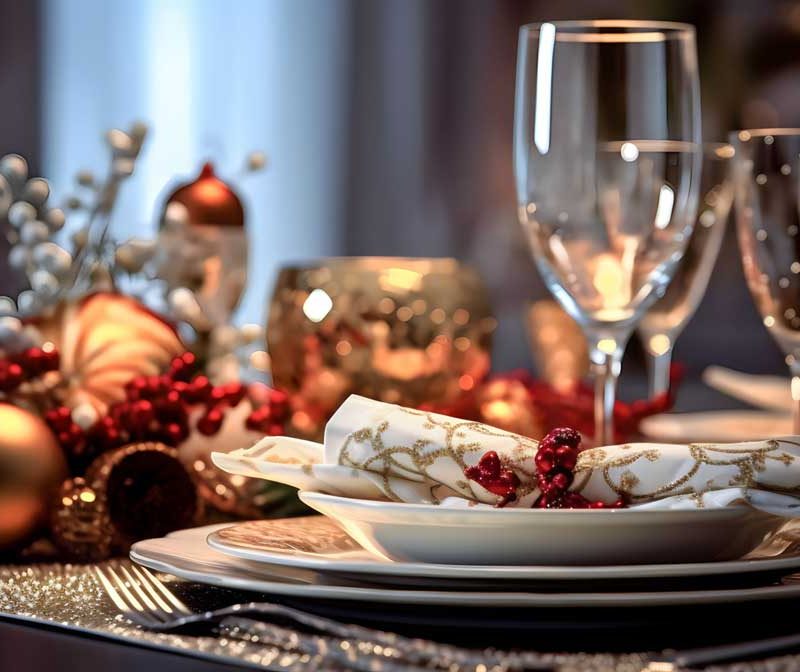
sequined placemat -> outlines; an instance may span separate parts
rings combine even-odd
[[[22,620],[66,628],[149,647],[272,670],[351,670],[377,672],[435,670],[482,672],[531,669],[594,670],[636,672],[642,668],[644,657],[638,654],[620,655],[548,654],[491,650],[473,650],[411,638],[353,625],[340,637],[305,633],[288,627],[237,617],[226,620],[221,637],[200,637],[149,632],[131,624],[119,615],[93,574],[91,566],[51,564],[0,567],[0,614]],[[224,589],[184,582],[162,574],[169,588],[191,606],[200,610],[231,602],[231,592]]]
[[[40,564],[36,565],[0,567],[0,615],[23,621],[55,626],[108,638],[162,650],[270,670],[351,670],[367,672],[389,672],[433,670],[452,672],[511,672],[517,670],[599,671],[640,672],[646,665],[647,654],[572,654],[470,649],[390,633],[355,625],[343,625],[339,634],[313,634],[282,625],[233,616],[223,623],[221,636],[215,637],[152,633],[133,625],[120,616],[95,577],[92,566]],[[162,574],[169,588],[188,604],[199,611],[233,603],[235,594],[226,589],[186,582]],[[785,656],[766,661],[714,668],[718,670],[750,672],[775,669],[800,671],[800,656]]]

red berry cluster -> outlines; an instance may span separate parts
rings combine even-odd
[[[48,372],[58,370],[60,362],[59,352],[53,348],[45,349],[37,347],[31,347],[17,354],[0,359],[0,392],[9,393],[14,392],[25,382],[35,379]]]
[[[490,492],[501,497],[497,506],[501,507],[510,502],[515,501],[517,497],[516,491],[520,483],[518,476],[510,468],[504,468],[498,454],[494,451],[489,451],[482,456],[477,465],[465,468],[464,473],[467,478],[476,482]]]
[[[574,477],[573,471],[577,461],[579,448],[581,440],[580,435],[576,430],[569,428],[556,428],[548,433],[540,442],[534,459],[537,472],[537,483],[541,494],[535,506],[546,508],[552,508],[557,505],[572,484]]]
[[[200,434],[211,436],[220,431],[227,410],[239,404],[247,394],[245,386],[238,382],[214,386],[205,375],[196,375],[197,363],[195,355],[187,352],[172,361],[166,374],[158,376],[141,376],[133,378],[125,387],[125,400],[111,405],[106,415],[84,430],[74,422],[70,409],[63,406],[50,411],[44,417],[79,471],[97,455],[112,448],[134,442],[157,441],[170,446],[177,446],[188,438],[191,432],[190,414],[200,408],[202,412],[194,427]],[[269,404],[255,408],[247,418],[247,427],[267,433],[283,433],[283,423],[288,415],[288,401],[282,393],[273,390],[278,403],[274,409]]]
[[[621,508],[627,505],[622,498],[611,504],[589,500],[580,494],[568,491],[574,480],[574,470],[577,463],[581,440],[580,434],[572,428],[557,428],[548,433],[539,443],[537,452],[534,458],[537,476],[537,486],[541,494],[533,505],[537,508],[581,508],[586,509]],[[517,490],[521,482],[514,471],[504,466],[496,451],[488,451],[481,458],[477,465],[465,468],[464,473],[467,478],[476,482],[487,490],[501,497],[496,506],[501,507],[517,499]]]
[[[538,508],[590,508],[594,509],[611,508],[621,508],[625,506],[624,500],[620,499],[609,505],[601,501],[591,501],[580,494],[568,491],[574,480],[574,471],[580,450],[581,436],[576,430],[569,428],[556,428],[551,431],[540,441],[535,458],[537,473],[537,485],[541,493],[534,506]]]
[[[253,410],[246,420],[246,427],[251,430],[271,435],[279,435],[284,433],[284,427],[290,416],[290,407],[288,394],[280,390],[272,389],[268,391],[267,403]]]

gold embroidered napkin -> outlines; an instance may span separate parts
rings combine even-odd
[[[287,437],[265,437],[251,448],[211,455],[215,465],[228,472],[286,483],[302,489],[349,497],[456,506],[496,504],[498,497],[464,476],[464,468],[475,465],[487,451],[495,451],[520,480],[519,499],[508,506],[531,506],[539,494],[535,486],[534,456],[539,445],[535,440],[475,422],[409,409],[353,395],[344,402],[326,426],[324,445]],[[719,507],[745,503],[786,516],[800,515],[800,436],[735,444],[702,444],[682,445],[634,443],[586,450],[579,455],[573,488],[590,499],[611,502],[623,494],[633,506],[655,508]]]
[[[493,450],[503,457],[504,463],[515,471],[521,482],[519,503],[530,506],[538,495],[533,488],[535,478],[533,458],[539,445],[535,440],[472,421],[461,420],[439,414],[419,411],[352,395],[340,407],[326,425],[324,445],[285,437],[266,437],[251,448],[225,453],[212,453],[212,459],[218,467],[228,472],[274,480],[304,489],[352,497],[423,503],[440,503],[451,498],[461,502],[481,502],[493,505],[498,497],[464,476],[464,468],[477,464],[485,452]]]
[[[633,508],[710,508],[746,502],[755,507],[786,516],[800,515],[800,437],[779,438],[731,444],[698,443],[689,445],[636,443],[590,449],[579,454],[575,479],[572,488],[592,500],[610,501],[619,494],[623,494]]]

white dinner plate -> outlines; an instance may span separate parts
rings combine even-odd
[[[771,411],[753,410],[726,410],[720,411],[658,414],[644,419],[640,424],[640,430],[647,437],[658,441],[680,443],[703,442],[726,442],[755,440],[793,434],[791,415]]]
[[[611,509],[601,510],[468,507],[464,508],[355,499],[302,490],[298,495],[303,502],[339,523],[358,544],[376,556],[399,561],[478,565],[609,565],[720,561],[740,558],[754,549],[783,524],[785,519],[745,506],[662,510],[640,509]]]
[[[171,534],[163,538],[142,541],[134,544],[130,554],[133,561],[157,571],[161,571],[192,581],[234,589],[297,598],[403,605],[427,605],[473,607],[529,607],[548,608],[581,607],[654,607],[674,605],[714,605],[766,600],[797,599],[800,595],[800,583],[720,590],[694,590],[651,592],[557,592],[422,590],[409,590],[359,585],[342,579],[335,579],[304,570],[274,567],[268,573],[265,566],[225,555],[209,547],[205,541],[206,537],[221,526],[210,526]]]
[[[729,396],[740,400],[752,406],[772,411],[777,411],[791,414],[793,406],[790,380],[787,376],[758,375],[741,372],[719,366],[710,366],[703,371],[702,379],[705,384]]]
[[[745,559],[716,562],[602,566],[503,566],[396,562],[378,558],[364,550],[334,522],[322,515],[301,518],[253,521],[222,527],[211,532],[207,540],[211,547],[227,555],[257,563],[352,576],[362,580],[397,583],[400,579],[419,585],[452,585],[455,581],[462,585],[499,584],[505,582],[566,582],[605,581],[615,582],[654,579],[678,579],[686,581],[699,577],[714,578],[745,575],[789,573],[800,569],[800,554],[786,549],[790,542],[778,540],[757,550]]]

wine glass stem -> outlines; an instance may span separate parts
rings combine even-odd
[[[672,358],[672,347],[665,351],[657,354],[648,350],[649,397],[654,398],[660,395],[665,394],[669,391],[670,379],[670,370]]]
[[[624,346],[614,339],[606,338],[600,340],[593,344],[590,355],[593,373],[595,377],[594,416],[595,428],[595,445],[610,445],[614,443],[614,408],[617,382],[621,367],[621,362]]]

